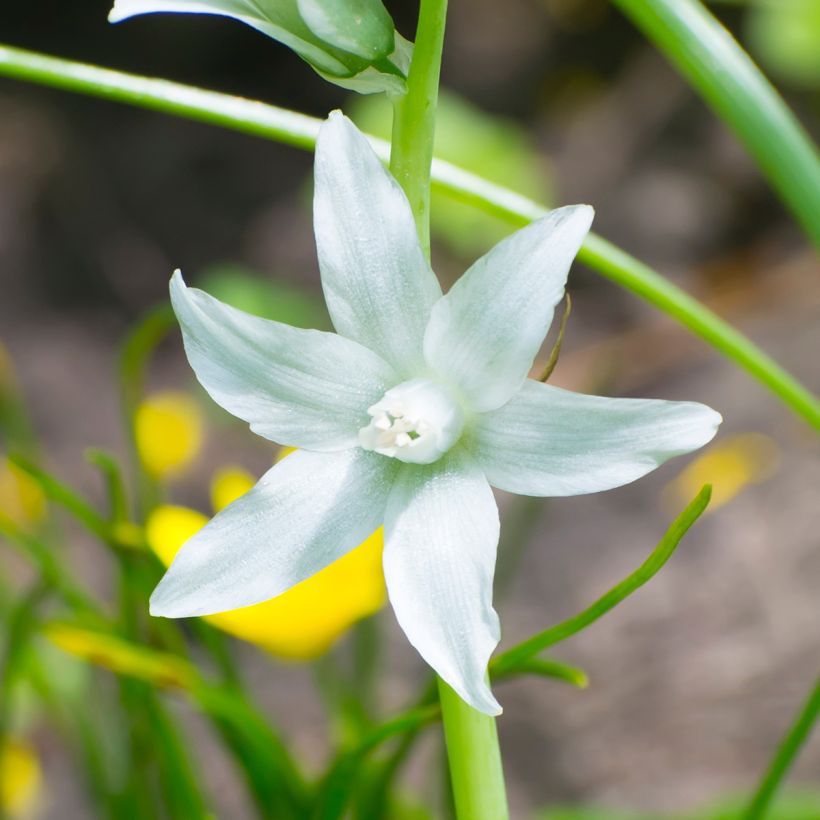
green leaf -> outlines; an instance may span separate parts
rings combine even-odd
[[[310,329],[315,328],[324,329],[330,326],[329,318],[323,301],[305,290],[273,280],[261,278],[248,268],[232,263],[227,263],[208,267],[197,281],[197,285],[218,299],[234,307],[255,315],[294,326]]]
[[[551,646],[572,636],[593,623],[650,580],[669,559],[687,532],[708,506],[711,495],[711,485],[706,485],[671,525],[659,543],[640,567],[582,612],[556,625],[537,634],[497,656],[490,664],[491,677],[504,676],[525,668],[534,656]]]
[[[746,30],[750,47],[772,71],[787,81],[812,88],[820,87],[820,4],[815,0],[760,0],[752,3],[747,13]]]
[[[270,105],[166,81],[133,75],[0,45],[0,75],[11,77],[201,121],[308,150],[314,149],[321,120]],[[679,287],[642,262],[596,234],[590,233],[578,256],[579,261],[658,308],[754,377],[816,429],[820,429],[820,399],[749,339]],[[520,227],[544,215],[545,207],[522,195],[448,163],[435,159],[432,170],[434,187],[451,198],[504,220],[508,226]],[[373,146],[383,159],[388,155],[388,145],[381,140],[372,139]]]
[[[802,224],[807,234],[816,245],[820,245],[820,157],[816,146],[777,92],[734,38],[698,0],[613,0],[616,4],[678,69],[745,145],[773,187]],[[775,0],[776,4],[783,5],[788,0]]]
[[[529,674],[561,680],[579,688],[584,689],[588,687],[589,681],[587,674],[581,669],[550,658],[533,658],[515,667],[515,673],[520,674]],[[492,678],[496,681],[506,676],[497,674]]]

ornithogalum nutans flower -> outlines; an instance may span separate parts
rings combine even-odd
[[[225,509],[184,545],[151,599],[152,613],[169,617],[211,614],[271,599],[345,555],[380,526],[384,525],[384,573],[390,600],[401,627],[422,656],[459,695],[480,711],[495,714],[501,711],[486,682],[487,661],[499,640],[499,622],[492,605],[492,585],[499,531],[498,513],[491,487],[534,496],[563,496],[602,491],[636,480],[670,457],[698,448],[713,438],[721,416],[702,404],[587,397],[526,378],[563,294],[569,267],[591,224],[593,210],[583,205],[558,209],[502,241],[470,268],[445,296],[419,245],[409,203],[355,126],[337,112],[321,128],[316,155],[314,222],[323,289],[337,334],[298,329],[245,314],[185,285],[179,272],[171,280],[171,296],[190,362],[201,384],[220,405],[247,422],[258,435],[300,449],[267,472],[251,491]]]

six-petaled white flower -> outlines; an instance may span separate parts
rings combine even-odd
[[[321,129],[316,152],[314,219],[323,288],[337,334],[300,329],[248,315],[185,285],[178,272],[171,281],[171,295],[191,367],[212,398],[263,437],[300,449],[266,473],[254,489],[225,509],[185,545],[151,598],[152,613],[170,617],[203,615],[254,604],[278,595],[347,553],[383,524],[385,535],[383,564],[390,601],[403,631],[425,660],[466,702],[491,715],[501,711],[486,682],[487,661],[499,640],[499,621],[491,603],[499,529],[498,513],[491,487],[533,496],[565,496],[607,490],[638,479],[670,457],[701,447],[714,436],[721,417],[704,404],[587,397],[526,378],[564,292],[568,270],[594,215],[590,206],[563,207],[505,239],[475,263],[444,296],[420,248],[408,200],[355,127],[341,113],[333,113]]]

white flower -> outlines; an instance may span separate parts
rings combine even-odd
[[[499,243],[444,295],[420,248],[408,201],[351,121],[335,111],[321,129],[316,152],[314,218],[323,289],[337,334],[295,328],[245,314],[187,286],[176,272],[170,292],[191,366],[211,397],[262,436],[300,449],[264,475],[254,489],[223,511],[185,545],[152,597],[151,613],[171,617],[203,615],[255,604],[280,594],[350,551],[383,523],[385,530],[384,571],[392,607],[404,632],[430,666],[472,706],[491,715],[501,711],[486,682],[487,661],[499,640],[499,624],[491,599],[500,522],[491,487],[534,496],[562,496],[602,491],[634,481],[671,457],[699,448],[714,436],[721,416],[702,404],[589,397],[526,379],[563,293],[568,269],[591,223],[593,210],[586,205],[558,209]]]

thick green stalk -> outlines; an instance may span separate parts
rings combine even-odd
[[[394,98],[394,116],[390,160],[390,170],[402,187],[411,205],[420,241],[429,260],[430,253],[430,179],[434,142],[435,122],[444,34],[448,0],[421,0],[414,52],[407,80],[407,94]]]
[[[816,245],[820,245],[820,158],[816,147],[777,92],[734,38],[698,0],[613,0],[616,4],[677,68],[746,146],[767,178]]]
[[[429,207],[437,99],[448,0],[421,0],[414,52],[408,76],[406,96],[394,101],[394,118],[389,168],[409,198],[420,241],[428,259],[430,255],[430,216]],[[440,700],[451,778],[458,820],[504,820],[507,816],[506,793],[495,719],[474,709],[466,703],[445,683],[439,679]]]
[[[504,781],[495,720],[477,711],[464,702],[445,682],[439,679],[438,683],[456,813],[459,820],[504,820],[509,816],[504,788]]]
[[[820,716],[820,678],[818,678],[813,689],[781,743],[741,820],[762,820],[766,814],[775,793]]]
[[[0,45],[0,74],[205,122],[309,150],[314,146],[321,120],[272,106],[161,80],[139,77]],[[578,258],[602,275],[655,305],[758,379],[787,405],[816,429],[820,429],[820,400],[750,340],[702,304],[643,263],[594,234],[590,234]],[[453,198],[505,219],[512,225],[521,226],[544,214],[545,208],[529,199],[440,160],[433,160],[432,184]],[[371,139],[373,146],[383,159],[388,158],[389,146],[383,140]]]

